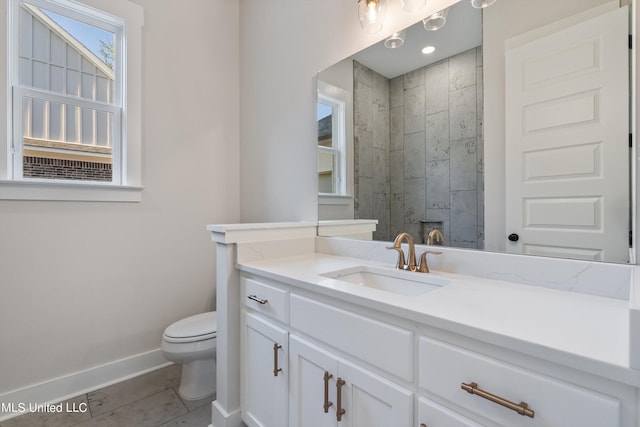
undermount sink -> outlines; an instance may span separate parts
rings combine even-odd
[[[417,296],[437,289],[450,283],[450,280],[435,277],[428,273],[411,272],[405,270],[380,268],[368,266],[357,266],[349,268],[333,271],[321,274],[321,276],[388,292],[398,294],[409,296]]]

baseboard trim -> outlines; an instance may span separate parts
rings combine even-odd
[[[132,378],[163,367],[172,364],[165,359],[162,350],[159,348],[154,350],[118,360],[81,371],[76,372],[63,376],[19,389],[13,390],[0,395],[0,422],[22,414],[14,412],[7,412],[6,409],[15,408],[21,403],[53,404],[127,379]]]
[[[228,412],[216,401],[212,401],[212,423],[209,427],[241,427],[245,426],[241,419],[241,413],[239,409],[232,412]]]

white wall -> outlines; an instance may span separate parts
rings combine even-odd
[[[214,308],[215,247],[204,227],[209,223],[239,222],[239,111],[238,4],[227,0],[135,0],[144,7],[145,25],[143,32],[143,190],[141,203],[119,203],[0,201],[0,394],[16,389],[159,348],[162,330],[170,323],[182,317]],[[4,29],[0,33],[0,57],[6,56]],[[0,22],[5,22],[5,0],[0,0]],[[0,117],[0,138],[5,136],[5,117]],[[1,69],[0,78],[5,81],[5,69]]]
[[[400,1],[389,1],[385,28],[378,35],[367,35],[362,31],[357,18],[357,2],[353,0],[243,0],[240,7],[241,35],[240,51],[241,55],[241,218],[246,222],[269,221],[317,220],[317,182],[316,147],[317,136],[315,110],[316,100],[315,78],[317,72],[431,13],[448,6],[457,0],[430,0],[423,11],[410,14],[403,12]]]

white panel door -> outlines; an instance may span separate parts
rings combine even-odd
[[[629,148],[628,7],[623,7],[506,51],[506,236],[513,235],[506,244],[509,252],[628,263],[629,203]]]
[[[243,313],[242,318],[241,356],[244,366],[241,370],[242,392],[242,419],[249,427],[286,427],[288,418],[288,332],[252,314]]]

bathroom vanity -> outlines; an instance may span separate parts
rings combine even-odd
[[[633,304],[635,267],[483,253],[443,248],[443,254],[431,260],[432,274],[394,270],[395,255],[383,243],[305,236],[298,228],[293,239],[249,241],[251,232],[219,243],[218,250],[232,246],[234,262],[226,262],[234,271],[221,298],[237,301],[238,337],[239,360],[235,360],[240,378],[238,408],[229,407],[240,414],[225,417],[220,398],[230,401],[219,381],[218,401],[214,403],[214,425],[240,425],[240,420],[250,426],[450,426],[638,426],[640,373],[633,350],[636,308]],[[481,273],[481,269],[494,269],[490,275]],[[526,280],[539,281],[541,285],[526,284]],[[230,235],[219,228],[214,233]],[[548,283],[540,278],[548,273]],[[604,290],[598,294],[598,282]]]

